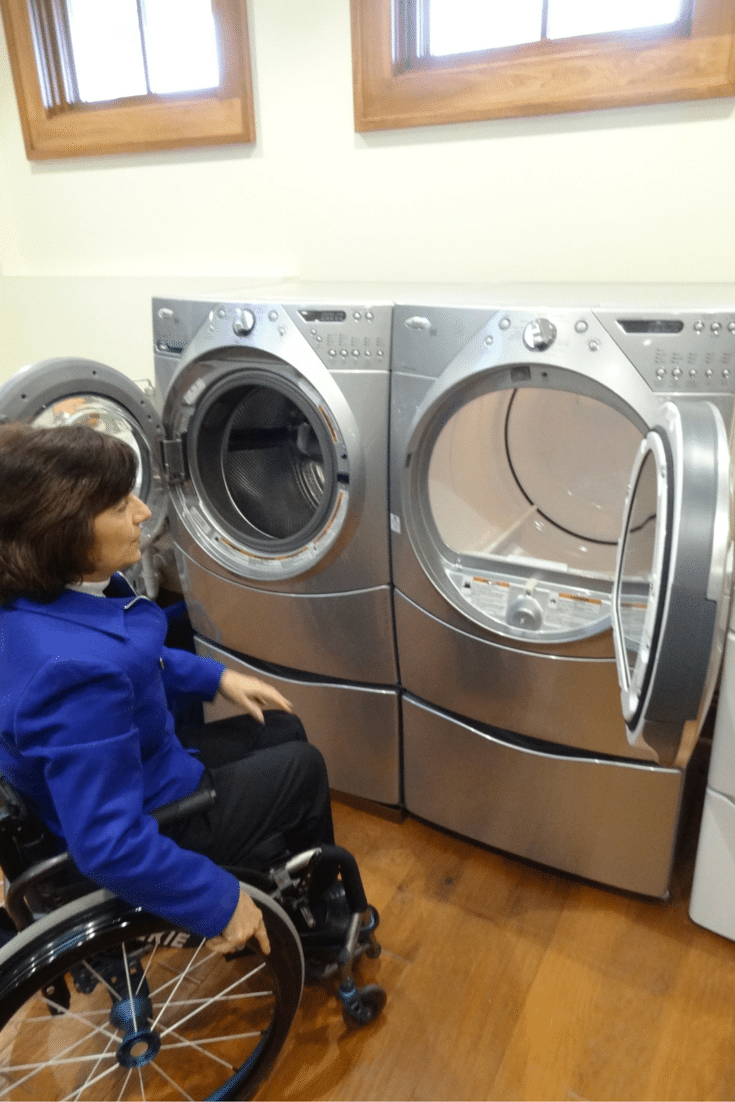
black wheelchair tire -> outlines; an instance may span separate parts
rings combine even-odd
[[[0,1036],[16,1015],[52,981],[99,954],[123,945],[174,944],[183,952],[201,941],[169,922],[130,905],[102,889],[85,896],[38,920],[0,949]],[[210,1098],[250,1098],[267,1076],[284,1043],[300,1001],[304,975],[304,961],[298,934],[283,909],[268,895],[249,885],[242,885],[262,910],[271,946],[269,957],[262,957],[254,943],[228,960],[243,965],[247,956],[259,960],[271,986],[265,994],[271,996],[271,1018],[256,1045],[241,1065],[233,1066],[231,1074],[207,1093]],[[7,1093],[0,1089],[0,1098],[13,1097],[13,1080],[6,1077]],[[0,1049],[0,1073],[8,1075],[3,1053]],[[217,958],[212,968],[220,966],[221,958]]]

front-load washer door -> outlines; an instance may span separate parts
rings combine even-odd
[[[727,433],[719,411],[709,402],[686,401],[676,404],[668,401],[638,450],[626,499],[613,594],[613,630],[623,712],[631,745],[649,745],[663,765],[686,763],[710,702],[719,670],[727,625],[732,573],[732,497]]]
[[[364,475],[358,431],[350,409],[325,368],[320,379],[310,379],[303,371],[261,349],[226,349],[187,364],[174,379],[163,414],[169,436],[164,445],[172,506],[191,540],[215,562],[234,575],[267,585],[319,570],[347,545],[356,527],[364,494]]]
[[[24,367],[0,386],[0,423],[24,422],[47,427],[84,424],[122,439],[132,447],[138,459],[137,476],[134,493],[147,503],[152,515],[142,526],[141,550],[145,550],[160,532],[166,517],[166,491],[158,456],[159,444],[163,431],[159,415],[150,401],[138,386],[117,370],[95,361],[73,358],[55,358]]]

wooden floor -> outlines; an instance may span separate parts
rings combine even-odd
[[[507,858],[410,819],[398,824],[336,802],[335,817],[338,841],[357,856],[370,900],[380,909],[382,954],[377,961],[360,961],[360,982],[379,982],[389,994],[382,1017],[364,1030],[347,1030],[332,988],[319,985],[307,987],[290,1036],[272,1076],[256,1097],[261,1100],[661,1099],[728,1100],[735,1098],[735,944],[694,925],[687,915],[695,838],[694,819],[684,838],[669,903],[651,902],[606,890]]]

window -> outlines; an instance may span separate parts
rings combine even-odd
[[[735,95],[735,4],[730,0],[504,0],[352,0],[353,54],[356,129],[361,131],[484,119]]]
[[[103,0],[0,0],[28,159],[39,159],[253,141],[254,135],[245,0]]]
[[[500,5],[481,0],[431,0],[425,7],[426,31],[424,35],[427,56],[437,56],[484,51],[503,47],[591,35],[650,30],[673,30],[679,23],[684,29],[686,21],[691,14],[691,4],[682,0],[617,0],[616,4],[607,0],[517,0],[514,4]],[[414,5],[413,10],[415,19],[418,7]]]
[[[66,90],[71,102],[93,103],[143,95],[181,93],[217,88],[221,80],[214,19],[210,0],[120,0],[102,4],[97,0],[67,0],[60,12],[67,21],[61,32],[71,48],[65,76],[70,86]],[[43,28],[40,24],[35,37],[41,46]]]

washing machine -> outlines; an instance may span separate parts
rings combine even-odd
[[[732,558],[729,443],[735,374],[735,308],[731,300],[708,299],[707,288],[678,301],[672,289],[615,290],[598,299],[549,290],[546,298],[503,297],[457,306],[415,300],[395,305],[393,335],[390,484],[391,531],[397,641],[402,687],[405,804],[409,812],[503,851],[614,887],[658,897],[667,895],[682,811],[687,767],[715,687],[725,641]]]
[[[207,300],[157,298],[152,302],[156,382],[163,399],[162,467],[169,492],[169,518],[179,574],[200,653],[216,657],[230,667],[269,679],[289,698],[326,759],[333,789],[392,807],[400,803],[399,699],[389,555],[387,477],[391,303],[370,298],[323,297],[302,287],[290,298],[283,288],[266,299],[235,294]],[[218,704],[207,714],[214,719],[227,713]]]

